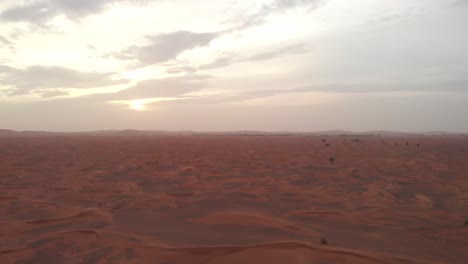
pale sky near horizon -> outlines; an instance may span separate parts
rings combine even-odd
[[[229,130],[310,131],[337,129],[358,131],[385,130],[416,132],[440,130],[452,132],[468,132],[468,36],[467,32],[468,0],[200,0],[196,1],[182,0],[0,0],[0,128],[20,130],[74,131],[119,129],[225,131]]]

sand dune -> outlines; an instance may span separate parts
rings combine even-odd
[[[217,212],[211,214],[193,219],[190,220],[191,222],[209,225],[233,226],[254,227],[271,228],[275,230],[283,230],[289,232],[293,232],[297,233],[305,231],[285,220],[265,215],[258,214],[254,213],[242,212]]]
[[[90,136],[86,134],[8,137],[0,137],[0,263],[247,263],[467,263],[468,228],[463,224],[468,217],[468,138],[461,136],[419,136],[353,137],[297,135],[291,136],[255,135],[199,135],[161,133],[157,135],[128,132],[113,136],[108,133]],[[321,244],[321,239],[326,239],[327,245]]]

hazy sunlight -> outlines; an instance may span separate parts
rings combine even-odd
[[[130,105],[130,107],[132,110],[141,111],[145,110],[145,106],[143,102],[139,100],[135,101],[132,101]]]

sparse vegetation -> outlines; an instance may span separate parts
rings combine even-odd
[[[326,238],[321,238],[320,240],[320,244],[324,245],[328,245],[328,242]]]

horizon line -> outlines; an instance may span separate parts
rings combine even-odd
[[[451,132],[439,130],[413,132],[394,130],[369,130],[357,131],[336,129],[324,130],[309,130],[305,131],[285,130],[256,130],[252,129],[230,130],[215,130],[211,131],[207,130],[172,130],[156,129],[152,130],[136,129],[126,128],[128,129],[102,129],[94,130],[60,131],[34,130],[17,130],[4,128],[0,128],[0,132],[19,133],[54,133],[59,134],[82,133],[110,133],[127,132],[166,133],[192,133],[196,134],[217,133],[248,133],[271,134],[287,133],[290,134],[318,134],[323,133],[324,135],[328,134],[364,134],[368,135],[391,134],[411,134],[415,135],[422,134],[446,134],[450,135],[457,134],[468,134],[468,131],[464,132]]]

